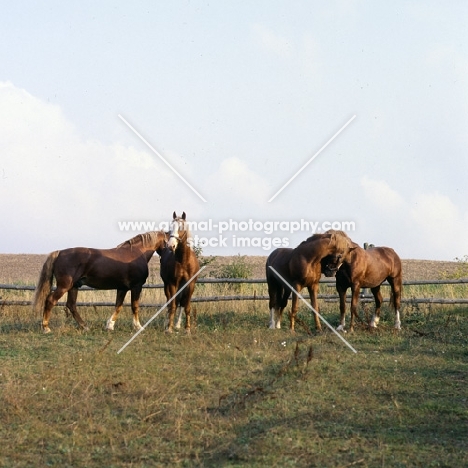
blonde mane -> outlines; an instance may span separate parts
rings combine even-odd
[[[336,249],[340,251],[344,251],[350,248],[352,244],[352,241],[347,234],[343,231],[330,229],[324,234],[330,234],[330,242],[334,241],[335,243]]]
[[[125,241],[117,246],[117,248],[138,246],[147,249],[152,249],[157,245],[158,241],[158,237],[162,235],[165,236],[165,233],[162,231],[152,231],[140,234],[139,234],[130,239]]]
[[[344,231],[331,229],[322,233],[316,233],[311,236],[305,240],[301,242],[300,246],[305,243],[312,242],[317,240],[326,238],[335,243],[337,249],[341,250],[346,249],[350,247],[352,243],[352,241]]]

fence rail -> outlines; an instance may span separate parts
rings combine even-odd
[[[221,295],[202,297],[192,297],[192,303],[212,302],[235,301],[264,301],[269,299],[269,295],[258,295],[255,293],[252,295]],[[423,304],[468,304],[468,298],[437,298],[433,297],[411,298],[402,297],[402,303]],[[220,278],[201,278],[196,282],[199,284],[266,284],[266,279]],[[414,286],[454,284],[468,284],[468,278],[462,278],[458,279],[426,280],[403,281],[403,286]],[[0,284],[0,290],[25,291],[34,291],[36,286],[28,285],[18,285]],[[3,300],[0,296],[0,306],[28,306],[32,305],[32,300]],[[113,307],[115,302],[95,302],[87,301],[77,303],[78,306],[107,307]],[[338,300],[337,294],[319,294],[318,298],[327,302]],[[143,289],[162,289],[164,284],[144,284]],[[373,302],[373,296],[369,294],[361,294],[360,301],[365,302]],[[335,279],[323,279],[319,282],[330,287],[335,285]],[[139,307],[161,307],[164,303],[158,304],[154,303],[150,304],[141,303]],[[97,291],[84,285],[80,290],[93,291]],[[66,302],[59,302],[58,306],[64,306]],[[382,286],[389,286],[386,281]],[[309,295],[304,295],[304,298],[309,299]],[[128,307],[128,301],[123,304]]]

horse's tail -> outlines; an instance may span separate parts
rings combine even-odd
[[[60,251],[55,251],[50,253],[46,260],[44,264],[36,287],[35,294],[33,302],[33,312],[36,314],[40,314],[43,312],[45,301],[50,292],[52,287],[53,273],[53,269],[55,261]]]

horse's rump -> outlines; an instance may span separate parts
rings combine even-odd
[[[280,281],[276,274],[271,270],[270,266],[274,268],[276,271],[282,275],[287,274],[289,269],[289,262],[291,258],[293,252],[293,248],[276,248],[268,257],[266,263],[266,278],[273,278]]]

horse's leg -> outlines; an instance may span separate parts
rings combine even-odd
[[[187,333],[191,333],[191,308],[190,299],[188,299],[186,304],[183,308],[185,312],[186,321],[185,324],[185,329]],[[178,320],[181,319],[182,312],[182,307],[180,307],[179,316]],[[179,323],[179,327],[180,329],[180,325]]]
[[[191,282],[187,288],[188,290],[185,295],[184,302],[185,303],[184,307],[186,319],[186,323],[185,328],[187,333],[191,333],[191,298],[193,294],[195,287],[195,282]]]
[[[350,288],[352,289],[351,310],[350,329],[351,332],[355,331],[354,330],[354,323],[355,319],[357,316],[357,309],[359,298],[360,289],[359,285],[354,285]]]
[[[124,300],[128,290],[117,290],[116,297],[115,311],[114,311],[112,315],[108,320],[106,324],[106,329],[109,330],[113,331],[114,329],[115,322],[122,308]]]
[[[167,322],[165,331],[172,334],[174,326],[174,318],[176,310],[176,299],[173,299],[168,306]],[[176,289],[175,285],[168,285],[165,289],[166,297],[168,301],[173,298],[176,293]]]
[[[176,309],[175,325],[173,326],[177,329],[180,329],[181,327],[182,318],[183,308],[180,304]]]
[[[316,330],[321,331],[321,326],[320,319],[318,315],[319,310],[318,301],[318,292],[319,286],[318,282],[314,282],[311,286],[308,286],[308,290],[310,297],[311,304],[313,308],[317,313],[313,312],[315,322]]]
[[[78,292],[78,288],[74,287],[68,291],[67,298],[66,306],[71,313],[73,317],[80,327],[85,330],[88,330],[88,328],[83,320],[79,314],[76,305]]]
[[[52,309],[57,303],[63,295],[67,292],[68,288],[65,286],[58,285],[56,289],[51,293],[50,293],[46,299],[43,314],[42,324],[42,328],[44,333],[50,333],[51,331],[49,327],[49,323]]]
[[[346,332],[345,327],[346,302],[346,294],[347,288],[337,285],[336,288],[339,295],[340,318],[340,324],[337,328],[337,332],[338,331]]]
[[[279,283],[275,283],[275,288],[269,286],[269,291],[270,299],[269,303],[270,315],[270,322],[269,329],[281,329],[281,320],[283,311],[287,304],[288,295],[284,297],[286,292],[284,288]]]
[[[281,324],[282,316],[284,311],[287,306],[288,300],[291,293],[289,289],[283,286],[285,285],[281,285],[281,287],[278,301],[276,305],[276,328],[279,329],[281,328]]]
[[[278,323],[277,318],[278,314],[278,310],[273,306],[271,304],[271,300],[270,303],[270,325],[267,327],[271,330],[274,330],[276,327]],[[279,328],[281,328],[281,321],[279,321]]]
[[[393,306],[395,310],[395,322],[394,329],[401,330],[400,311],[401,296],[402,284],[402,280],[401,275],[394,278],[387,278],[388,281],[391,287],[392,295],[391,301]]]
[[[267,280],[269,299],[269,304],[270,318],[269,329],[281,328],[281,323],[278,319],[279,308],[278,307],[281,295],[278,283],[273,279],[268,277],[269,273],[267,271]]]
[[[383,299],[382,295],[380,291],[380,285],[370,289],[371,290],[375,301],[375,311],[371,321],[370,326],[372,328],[377,328],[378,324],[380,320],[380,313],[381,305],[383,301]]]
[[[270,315],[270,319],[269,328],[271,329],[280,328],[281,326],[281,322],[282,321],[278,320],[278,315],[279,311],[276,306],[275,302],[270,299],[269,305]]]
[[[295,333],[295,320],[298,308],[298,297],[296,293],[293,293],[292,298],[292,304],[290,318],[290,328],[291,332]],[[294,284],[293,286],[295,290],[299,293],[301,289],[301,288],[298,284]]]
[[[135,330],[139,330],[142,328],[141,324],[139,320],[139,302],[141,294],[142,288],[142,284],[131,289],[131,305],[133,316],[133,325]]]

